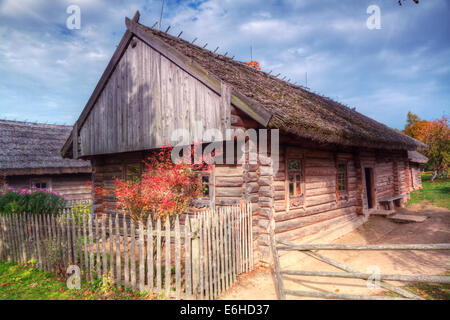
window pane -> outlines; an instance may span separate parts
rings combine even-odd
[[[288,160],[288,169],[289,171],[296,170],[300,170],[300,160]]]
[[[135,181],[139,180],[141,174],[140,169],[140,165],[138,164],[128,164],[126,167],[126,180],[129,181]]]
[[[202,176],[202,192],[203,196],[208,197],[209,197],[209,176]]]
[[[301,180],[300,175],[296,175],[295,179],[296,181],[296,190],[295,194],[297,195],[301,195],[302,191],[301,193]]]
[[[289,175],[289,193],[290,195],[294,195],[294,177],[293,175]]]
[[[346,182],[347,169],[346,164],[338,164],[337,179],[338,187],[338,191],[341,193],[346,192],[347,188]]]

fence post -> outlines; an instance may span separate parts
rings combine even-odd
[[[201,230],[198,229],[199,223],[199,218],[190,220],[191,226],[191,233],[194,237],[191,237],[191,259],[192,281],[192,292],[195,299],[199,293],[200,267],[200,234]]]
[[[143,222],[139,222],[139,289],[142,293],[144,291],[145,279],[145,268],[144,261],[145,257],[144,250],[145,246],[144,241],[144,229]]]
[[[191,240],[190,225],[189,216],[187,216],[185,222],[185,296],[187,300],[191,297],[192,291],[191,281],[192,277],[191,264],[192,260],[191,259],[191,250],[190,246],[191,244]]]
[[[171,271],[171,241],[170,230],[169,217],[166,217],[165,226],[165,297],[168,298],[170,297]]]

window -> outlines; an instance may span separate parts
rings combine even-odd
[[[198,209],[203,208],[208,208],[208,207],[212,208],[214,205],[214,179],[213,170],[209,171],[204,170],[196,170],[196,172],[201,179],[201,184],[202,186],[201,193],[198,198],[193,201],[192,206]]]
[[[340,199],[346,198],[348,194],[347,170],[347,164],[345,163],[338,163],[337,168],[337,183],[336,187],[337,189],[337,193]]]
[[[135,182],[139,180],[141,176],[142,171],[142,167],[139,163],[125,164],[125,180],[128,181],[133,181]]]
[[[49,180],[36,180],[31,182],[31,187],[34,187],[40,189],[44,189],[51,190],[51,185]]]
[[[210,198],[211,194],[210,175],[211,175],[209,171],[198,171],[198,175],[201,176],[201,183],[202,187],[201,192],[202,193],[201,198]]]
[[[209,178],[209,174],[208,176],[204,175],[202,177],[202,195],[205,197],[209,197],[210,195]]]
[[[287,164],[287,185],[288,191],[287,193],[289,201],[289,207],[294,207],[303,205],[303,189],[302,164],[301,160],[297,159],[288,159]]]

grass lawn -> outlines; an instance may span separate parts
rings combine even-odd
[[[66,280],[59,278],[54,274],[40,271],[33,267],[29,266],[23,266],[3,261],[0,261],[0,300],[140,300],[157,299],[155,295],[141,294],[121,288],[117,289],[113,287],[105,286],[102,281],[97,281],[93,283],[83,282],[80,290],[73,289],[69,290],[66,285]]]
[[[402,288],[411,292],[416,295],[429,300],[450,300],[450,284],[430,283],[414,283]],[[393,292],[389,292],[385,295],[395,297],[399,297],[401,296]],[[450,276],[450,272],[447,272],[446,276]]]
[[[423,173],[422,176],[422,183],[423,189],[411,192],[411,198],[408,204],[419,203],[425,200],[430,202],[430,203],[440,207],[444,207],[450,210],[450,179],[437,179],[433,182],[430,181],[431,173]]]

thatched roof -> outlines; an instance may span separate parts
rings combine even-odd
[[[247,66],[246,64],[222,55],[216,54],[184,40],[154,29],[138,24],[149,36],[158,38],[208,71],[269,111],[272,115],[269,126],[313,141],[353,146],[360,146],[391,149],[403,149],[414,150],[424,144],[399,132],[331,99],[316,94],[270,75],[266,73]]]
[[[419,163],[423,164],[428,162],[428,158],[422,154],[416,151],[408,151],[408,158],[410,162]]]
[[[60,150],[72,130],[71,126],[48,124],[32,123],[4,120],[0,120],[0,173],[8,175],[13,174],[41,174],[64,173],[91,172],[91,166],[89,161],[67,159],[63,159],[60,154]]]

